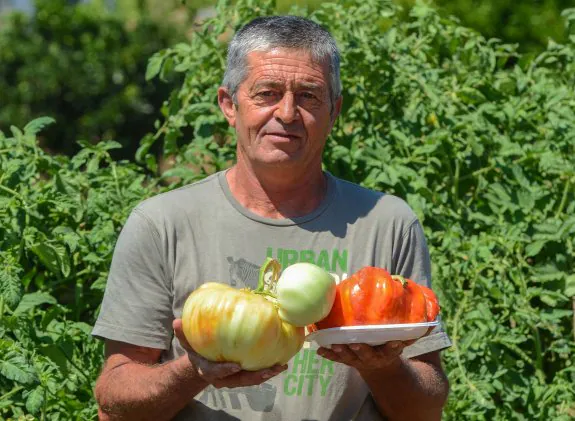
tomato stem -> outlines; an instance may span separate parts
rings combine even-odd
[[[258,286],[256,290],[254,290],[255,293],[271,297],[276,298],[275,292],[276,285],[279,279],[280,274],[281,270],[281,265],[278,260],[268,257],[260,269],[259,275]],[[268,282],[266,284],[266,274],[271,271],[271,276]]]
[[[407,285],[407,281],[403,276],[399,275],[391,275],[392,279],[400,281],[403,287],[406,287]]]

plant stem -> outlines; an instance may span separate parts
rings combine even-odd
[[[459,206],[459,193],[460,171],[460,163],[459,158],[458,160],[456,155],[455,160],[455,173],[453,177],[452,193],[454,198],[456,209],[456,211]]]
[[[405,287],[407,286],[407,282],[405,278],[403,276],[399,275],[391,275],[392,279],[396,280],[400,282],[401,282],[402,286]]]
[[[44,396],[44,400],[42,408],[41,419],[41,421],[45,421],[45,417],[47,410],[48,399],[47,398],[47,392],[46,388],[43,388]]]
[[[486,173],[497,168],[496,164],[492,164],[488,166],[477,170],[469,174],[463,175],[465,176],[460,177],[459,181],[461,181],[465,180],[469,178],[475,177],[484,173]],[[528,155],[523,157],[516,159],[511,163],[514,164],[518,164],[531,159],[535,157],[534,156]]]
[[[258,286],[254,292],[259,294],[268,296],[275,297],[275,288],[274,288],[277,283],[281,269],[281,265],[278,260],[268,257],[260,269],[259,275]],[[272,272],[270,281],[267,285],[265,279],[266,274],[271,271]]]
[[[125,207],[122,194],[121,193],[116,167],[116,164],[110,159],[111,166],[115,184],[117,194],[121,202],[123,207]]]
[[[575,341],[575,297],[572,297],[572,301],[573,317],[573,335]]]
[[[9,392],[1,396],[0,397],[0,402],[4,402],[11,396],[15,394],[24,388],[23,386],[19,386],[13,389]]]
[[[0,190],[2,190],[8,193],[17,198],[22,202],[24,206],[26,206],[26,202],[24,198],[17,192],[13,190],[2,185],[0,185]]]
[[[472,280],[469,290],[465,291],[463,299],[455,315],[454,319],[453,336],[452,343],[457,363],[458,366],[464,381],[473,392],[479,396],[479,401],[480,405],[485,406],[487,400],[479,389],[468,377],[462,360],[461,351],[459,347],[459,331],[460,321],[462,316],[466,310],[466,308],[469,298],[473,296],[476,280],[482,269],[476,271],[475,277]]]
[[[571,179],[567,180],[566,184],[564,188],[562,198],[558,209],[555,216],[557,218],[561,215],[567,202],[567,200],[571,185]]]
[[[542,352],[541,339],[538,328],[534,326],[533,330],[535,343],[536,359],[537,364],[536,371],[537,376],[543,386],[546,382],[543,367],[543,357]]]

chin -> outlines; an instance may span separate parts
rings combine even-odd
[[[302,157],[300,153],[290,154],[283,151],[276,151],[273,153],[267,154],[259,159],[257,160],[262,164],[268,166],[275,166],[280,167],[297,165],[302,160],[301,157]]]

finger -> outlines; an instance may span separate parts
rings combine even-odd
[[[350,365],[357,362],[357,356],[351,351],[347,345],[339,344],[335,344],[331,346],[331,350],[326,351],[326,355],[325,358],[338,362]]]
[[[216,388],[227,387],[241,387],[258,385],[281,373],[287,369],[287,365],[281,366],[280,365],[257,371],[248,371],[244,370],[221,379],[219,379],[212,383]]]
[[[392,358],[401,355],[405,346],[404,342],[398,341],[391,341],[377,347],[377,352],[381,355],[388,358]]]
[[[210,383],[230,377],[242,371],[241,365],[231,362],[212,362],[197,354],[194,356],[190,356],[190,359],[194,358],[198,362],[196,365],[198,373],[206,380],[210,382]]]
[[[350,350],[355,354],[356,358],[363,362],[367,362],[368,363],[376,361],[380,358],[380,354],[377,349],[372,346],[362,343],[357,343],[349,345]]]
[[[317,349],[317,355],[332,361],[339,362],[337,354],[329,348],[321,347]]]

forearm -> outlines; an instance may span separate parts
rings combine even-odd
[[[184,356],[164,364],[152,366],[133,362],[128,362],[108,371],[98,379],[96,386],[95,393],[100,409],[100,420],[107,421],[140,420],[144,421],[151,420],[155,421],[170,420],[181,410],[200,392],[207,386],[206,382],[197,376],[187,356]]]
[[[448,382],[442,371],[436,367],[425,362],[412,359],[398,358],[397,362],[389,367],[379,370],[359,371],[366,382],[381,413],[391,421],[400,421],[404,420],[415,421],[433,421],[441,419],[442,410],[448,395]]]

